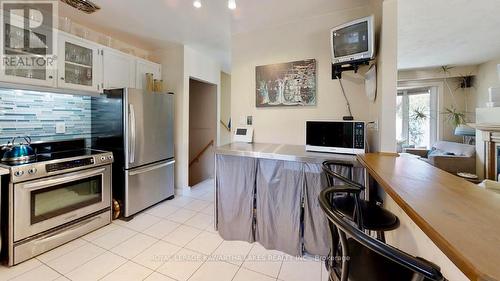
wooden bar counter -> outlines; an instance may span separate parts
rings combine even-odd
[[[425,162],[415,158],[380,153],[358,154],[358,159],[368,172],[379,184],[384,190],[411,219],[460,270],[471,280],[500,280],[500,194],[485,190],[465,180],[434,167]]]

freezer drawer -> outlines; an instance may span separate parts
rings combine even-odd
[[[125,171],[125,207],[124,216],[128,217],[165,199],[173,195],[174,195],[174,160],[169,160],[160,162]]]

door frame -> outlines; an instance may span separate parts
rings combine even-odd
[[[187,139],[188,143],[187,148],[187,186],[190,187],[189,182],[190,169],[189,164],[190,160],[189,158],[190,150],[189,146],[190,136],[190,120],[189,115],[191,107],[190,101],[191,95],[191,89],[189,86],[191,80],[209,85],[209,86],[213,86],[215,90],[215,94],[216,98],[215,103],[216,117],[215,122],[216,134],[214,140],[214,147],[219,146],[220,140],[220,122],[217,121],[220,120],[220,84],[212,83],[195,77],[189,76],[187,85],[188,91],[187,100],[188,98],[187,105],[188,110],[187,115]],[[215,177],[215,169],[214,171],[214,179]]]

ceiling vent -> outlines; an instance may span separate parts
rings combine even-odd
[[[87,0],[61,0],[61,2],[63,2],[75,8],[88,14],[90,14],[100,10],[100,7],[92,2]]]

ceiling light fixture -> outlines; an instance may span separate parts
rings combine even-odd
[[[228,8],[232,10],[235,10],[236,8],[236,0],[228,0]]]
[[[201,8],[202,6],[201,0],[196,0],[193,2],[193,6],[196,8]]]

